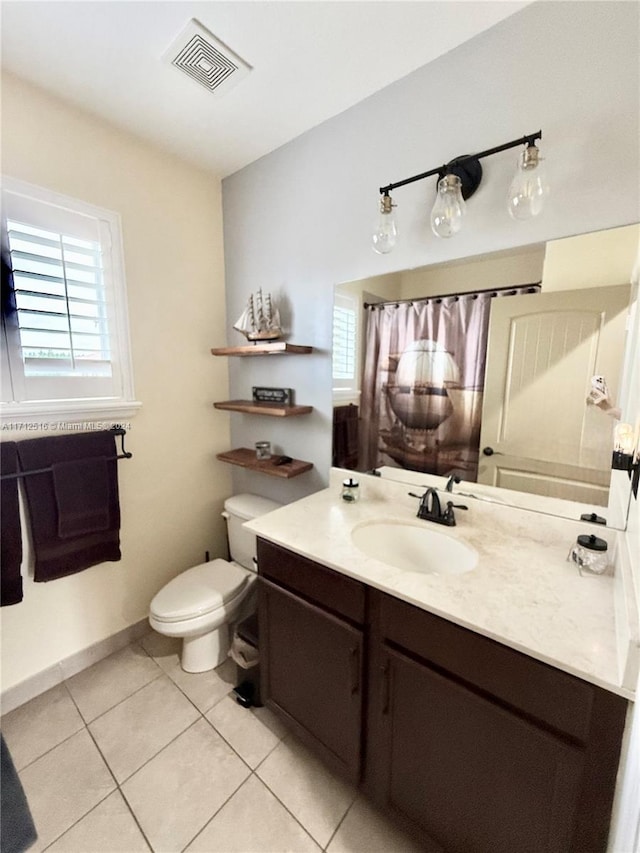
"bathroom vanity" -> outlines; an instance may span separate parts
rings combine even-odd
[[[627,637],[616,622],[616,576],[584,578],[565,560],[570,537],[584,525],[513,510],[495,520],[495,509],[472,502],[457,527],[447,533],[477,549],[479,563],[465,574],[419,575],[363,555],[353,544],[353,530],[378,518],[414,524],[415,502],[397,485],[373,484],[357,507],[341,504],[335,487],[311,496],[247,525],[258,535],[260,642],[264,701],[327,762],[436,849],[452,853],[524,853],[605,851],[630,689],[620,682],[620,645]]]

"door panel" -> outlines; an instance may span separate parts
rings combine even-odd
[[[614,421],[597,408],[586,404],[593,375],[604,375],[615,398],[622,364],[629,286],[517,296],[494,301],[491,312],[480,446],[493,448],[492,456],[480,455],[478,482],[568,499],[605,504],[610,476],[610,464]]]

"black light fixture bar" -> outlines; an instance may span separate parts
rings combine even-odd
[[[454,166],[458,166],[470,161],[477,161],[481,159],[524,144],[531,145],[537,140],[542,138],[542,131],[533,134],[524,136],[520,138],[483,151],[477,154],[461,156],[456,158],[449,163],[403,180],[388,185],[379,189],[380,195],[387,195],[395,189],[437,174],[444,176]]]

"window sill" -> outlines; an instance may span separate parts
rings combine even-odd
[[[14,429],[40,427],[51,431],[68,429],[72,423],[76,429],[78,424],[86,424],[88,428],[109,428],[115,423],[122,424],[123,420],[135,416],[143,403],[136,401],[111,401],[85,400],[69,401],[62,400],[45,402],[0,403],[0,415],[3,430],[10,426]]]
[[[346,403],[352,401],[358,405],[361,394],[360,390],[352,389],[343,389],[333,388],[332,397],[334,404]]]

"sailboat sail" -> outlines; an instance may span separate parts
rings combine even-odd
[[[264,297],[261,289],[254,293],[250,294],[246,307],[234,325],[233,328],[245,335],[248,340],[257,341],[263,341],[276,340],[282,336],[282,331],[280,327],[280,318],[278,309],[273,306],[271,296],[268,292]]]

